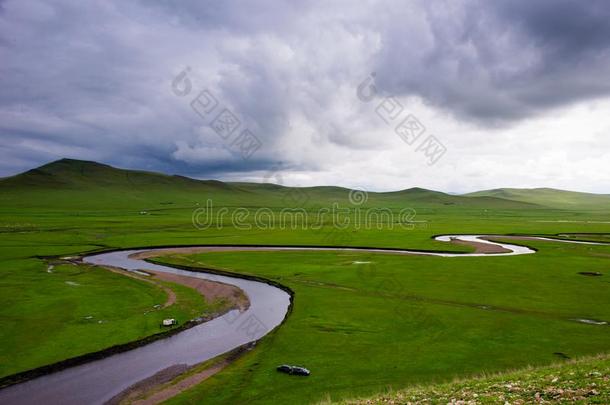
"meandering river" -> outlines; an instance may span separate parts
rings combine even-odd
[[[96,265],[118,267],[129,271],[151,270],[222,282],[236,286],[245,292],[250,302],[249,308],[242,312],[233,310],[219,317],[167,338],[118,354],[60,371],[0,390],[0,404],[102,404],[134,384],[174,365],[192,365],[208,360],[259,339],[281,324],[287,313],[290,305],[290,296],[286,291],[266,283],[239,278],[177,269],[151,263],[130,257],[137,253],[153,251],[162,249],[116,251],[83,257],[84,262]],[[483,239],[481,235],[445,235],[435,238],[440,241],[448,242],[454,240],[495,245],[504,249],[507,253],[450,253],[389,249],[294,247],[245,247],[235,246],[201,247],[202,251],[209,250],[236,251],[361,251],[375,253],[410,254],[446,257],[499,256],[532,254],[536,251],[524,246],[493,242]],[[581,242],[560,240],[563,242],[595,244],[603,245],[605,243]],[[546,238],[535,239],[559,241]]]

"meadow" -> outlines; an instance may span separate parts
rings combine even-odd
[[[195,259],[201,266],[264,277],[290,287],[295,293],[293,310],[284,325],[258,343],[255,349],[204,383],[172,399],[174,403],[195,402],[205,398],[216,403],[270,403],[284,400],[295,403],[352,398],[423,383],[438,382],[529,365],[543,365],[610,350],[610,327],[578,323],[577,318],[610,321],[609,246],[575,245],[527,240],[539,253],[525,256],[486,258],[447,258],[344,252],[275,252],[207,253],[190,257],[172,256],[159,260],[180,265]],[[558,235],[562,237],[606,241],[610,232],[610,207],[605,200],[593,206],[566,208],[565,196],[546,197],[546,207],[535,197],[531,203],[490,196],[455,196],[419,189],[390,193],[370,193],[361,207],[385,207],[395,212],[408,207],[416,213],[410,228],[385,224],[380,229],[351,226],[341,230],[326,222],[316,229],[306,226],[238,229],[227,219],[206,228],[193,226],[193,213],[212,198],[216,207],[254,212],[262,207],[278,213],[284,206],[303,207],[313,218],[320,209],[335,203],[354,209],[348,190],[334,187],[294,189],[271,185],[226,184],[115,169],[88,163],[64,161],[28,174],[0,181],[0,316],[4,323],[0,335],[0,377],[158,333],[158,320],[170,315],[183,321],[211,309],[194,291],[179,287],[179,304],[151,314],[146,311],[166,298],[161,289],[96,267],[59,264],[49,272],[49,265],[60,257],[110,249],[152,246],[213,244],[352,246],[384,247],[467,252],[471,248],[434,241],[433,235],[458,233]],[[312,369],[312,377],[300,379],[276,373],[275,366],[284,363],[300,364]],[[583,271],[600,272],[601,278],[577,274]]]
[[[416,257],[338,252],[311,253],[287,252],[206,253],[190,257],[204,267],[260,276],[282,283],[295,291],[294,309],[288,321],[254,351],[203,385],[176,398],[174,403],[189,402],[205,398],[220,403],[272,403],[278,401],[309,403],[325,399],[337,400],[406,387],[410,384],[439,381],[530,365],[544,365],[558,360],[605,352],[610,342],[610,332],[607,325],[589,325],[578,323],[576,319],[610,320],[610,286],[604,277],[587,277],[577,274],[584,267],[607,274],[607,263],[610,247],[559,246],[551,242],[536,242],[531,245],[540,250],[537,255],[494,258],[464,258]],[[284,363],[304,365],[312,370],[312,377],[300,379],[276,373],[273,367]],[[178,256],[161,259],[165,262],[193,265],[193,261]]]

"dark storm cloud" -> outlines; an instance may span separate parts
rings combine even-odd
[[[607,50],[610,36],[610,4],[604,0],[594,0],[583,2],[567,0],[512,1],[505,0],[494,2],[494,12],[499,19],[522,30],[529,39],[534,42],[548,54],[552,55],[553,61],[560,65],[576,61],[588,53]]]
[[[7,174],[64,156],[96,160],[129,167],[213,176],[269,170],[279,162],[286,167],[314,171],[334,166],[336,150],[377,151],[387,147],[385,141],[368,135],[379,123],[355,97],[355,87],[370,71],[376,71],[379,93],[420,97],[427,105],[450,112],[456,119],[487,125],[515,123],[524,118],[537,116],[551,108],[610,94],[609,73],[610,3],[603,1],[411,1],[322,2],[318,1],[149,2],[93,1],[0,1],[0,133],[2,148],[1,174]],[[206,87],[261,140],[262,146],[251,159],[245,160],[217,136],[189,107],[190,98]],[[173,77],[190,65],[194,92],[187,97],[176,97],[169,88]]]
[[[177,67],[189,61],[185,54],[201,51],[199,40],[206,38],[201,29],[189,36],[165,23],[165,18],[157,13],[127,5],[99,2],[83,8],[72,2],[13,2],[3,17],[1,36],[3,40],[0,82],[3,90],[0,94],[0,131],[5,148],[15,151],[11,165],[19,169],[64,156],[101,160],[121,165],[171,171],[215,173],[223,170],[247,170],[249,165],[257,169],[262,159],[254,159],[248,164],[228,153],[224,162],[200,161],[194,165],[172,158],[178,140],[192,144],[197,144],[198,117],[188,109],[188,101],[178,100],[170,93],[170,84]],[[249,100],[231,89],[229,82],[220,84],[228,94],[216,94],[227,103],[237,105],[239,100]],[[260,101],[251,109],[258,113],[266,104]],[[276,120],[265,120],[260,129],[267,129]],[[248,113],[248,104],[243,102],[238,106]],[[277,102],[278,98],[269,98],[269,102]]]
[[[251,33],[258,31],[270,32],[289,27],[292,21],[296,20],[305,12],[315,5],[316,1],[302,0],[297,2],[270,0],[238,0],[223,2],[211,2],[195,0],[183,0],[177,5],[175,1],[165,0],[152,2],[141,0],[141,5],[146,8],[150,8],[169,18],[175,18],[179,24],[195,29],[205,28],[215,30],[229,30],[233,32]]]
[[[377,67],[380,87],[387,92],[417,95],[454,113],[459,117],[484,123],[507,122],[534,115],[550,108],[596,97],[607,96],[610,92],[610,3],[604,0],[585,2],[563,0],[551,1],[502,0],[498,1],[466,1],[456,8],[456,2],[430,2],[422,8],[429,35],[422,40],[408,28],[396,21],[385,26],[385,42]]]

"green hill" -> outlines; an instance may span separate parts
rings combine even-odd
[[[204,186],[212,188],[225,189],[230,188],[227,184],[217,181],[201,181],[182,176],[173,175],[173,176],[152,172],[120,169],[107,165],[95,162],[70,159],[61,159],[30,170],[18,175],[0,180],[0,187],[12,187],[23,188],[34,187],[50,189],[54,189],[58,187],[66,189],[73,188],[96,188],[108,186],[123,187],[136,187],[142,185],[150,185],[178,187],[200,187]]]
[[[43,207],[51,209],[67,209],[72,208],[96,210],[101,209],[169,209],[173,207],[192,207],[203,203],[208,199],[213,199],[216,206],[251,207],[304,207],[312,209],[337,203],[344,207],[353,205],[349,195],[355,191],[346,188],[330,186],[306,187],[288,187],[267,183],[229,183],[213,180],[198,180],[182,176],[135,170],[126,170],[95,162],[69,159],[62,159],[11,177],[0,179],[0,206],[28,208]],[[577,210],[606,208],[610,207],[610,196],[570,192],[547,189],[524,190],[514,189],[501,189],[479,192],[461,196],[420,188],[411,188],[393,192],[368,192],[359,202],[361,207],[386,207],[391,209],[409,207],[417,209],[461,209],[518,210],[552,208]]]
[[[544,206],[534,203],[509,200],[492,196],[468,197],[456,195],[420,188],[411,188],[405,190],[380,194],[388,199],[407,198],[411,201],[437,205],[452,206],[487,209],[537,209],[544,208]]]
[[[482,191],[466,194],[467,197],[491,197],[542,205],[553,208],[566,209],[610,209],[610,195],[588,193],[569,191],[547,188],[522,189],[510,188],[501,188],[490,190]]]
[[[238,201],[246,200],[246,193],[226,183],[215,181],[202,181],[180,176],[133,170],[125,170],[94,162],[69,159],[62,159],[11,177],[0,179],[0,206],[17,206],[22,208],[37,207],[64,209],[76,208],[83,209],[110,209],[132,207],[140,209],[162,205],[169,206],[174,204],[191,206],[212,196],[216,199],[224,201],[228,198]]]

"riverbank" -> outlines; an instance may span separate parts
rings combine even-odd
[[[148,336],[125,343],[116,345],[82,355],[73,357],[53,363],[0,378],[0,388],[20,383],[69,368],[84,364],[143,346],[161,339],[164,339],[222,315],[232,309],[244,310],[248,308],[249,302],[246,295],[236,287],[222,283],[197,279],[185,276],[169,275],[159,272],[150,272],[153,277],[146,276],[111,266],[100,266],[116,274],[153,285],[163,291],[166,295],[166,300],[156,308],[150,308],[152,313],[175,305],[180,294],[176,294],[176,284],[191,288],[201,294],[207,302],[207,313],[161,332],[155,333]],[[76,265],[87,266],[76,258],[71,264]],[[55,264],[52,269],[57,269]]]

